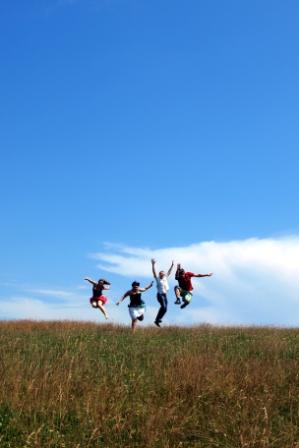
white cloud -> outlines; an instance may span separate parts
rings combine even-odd
[[[164,323],[168,324],[183,325],[205,323],[226,325],[235,324],[259,324],[299,326],[299,236],[262,239],[255,238],[239,241],[221,242],[204,242],[184,247],[173,247],[154,250],[147,248],[130,247],[110,244],[105,246],[105,251],[91,255],[99,264],[100,269],[119,275],[114,280],[110,290],[107,294],[109,299],[107,310],[111,317],[111,322],[131,324],[126,302],[119,306],[115,306],[115,302],[128,288],[132,280],[140,280],[144,286],[152,276],[150,258],[157,258],[157,269],[168,269],[173,259],[182,264],[185,269],[198,273],[215,272],[211,278],[194,279],[194,293],[191,305],[183,310],[173,304],[174,297],[172,288],[175,284],[174,275],[170,278],[169,307]],[[0,296],[0,316],[5,319],[76,320],[105,321],[99,311],[91,308],[89,304],[90,288],[80,285],[63,289],[54,286],[50,288],[15,286],[16,291]],[[143,325],[152,324],[159,306],[156,300],[156,291],[154,287],[143,295],[148,307]]]
[[[0,302],[0,312],[2,317],[6,319],[38,319],[42,320],[61,319],[61,320],[68,319],[74,319],[81,316],[84,321],[84,311],[83,307],[77,304],[61,302],[59,304],[35,298],[23,296],[14,296],[7,299],[2,299]],[[89,317],[85,313],[86,319]]]
[[[73,296],[72,292],[68,291],[61,290],[55,289],[32,288],[31,288],[30,288],[25,291],[39,295],[50,297],[60,298],[61,299],[65,299],[73,297]]]
[[[94,253],[92,257],[100,261],[99,267],[110,272],[133,278],[140,276],[145,277],[151,277],[150,258],[155,257],[158,262],[158,268],[167,269],[174,258],[188,270],[198,273],[215,272],[213,277],[194,280],[195,289],[192,304],[183,311],[172,310],[172,323],[197,323],[204,322],[222,324],[263,324],[286,325],[299,325],[299,236],[260,239],[256,238],[244,240],[218,243],[213,241],[194,244],[187,247],[167,248],[154,250],[122,246],[108,246],[109,252]]]
[[[89,304],[88,300],[80,301],[66,302],[62,301],[58,303],[30,297],[14,296],[7,299],[0,299],[0,314],[3,319],[19,319],[42,320],[65,320],[88,321],[93,321],[101,323],[105,323],[105,319],[99,310],[94,310]],[[117,323],[128,323],[128,319],[126,307],[121,308],[115,306],[113,302],[110,301],[106,308],[111,317],[108,322]]]

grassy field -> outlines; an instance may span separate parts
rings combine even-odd
[[[169,448],[198,447],[299,448],[299,331],[292,329],[258,328],[220,328],[205,326],[190,328],[139,328],[134,336],[128,328],[70,322],[1,322],[0,327],[0,444],[0,448],[59,447],[85,448],[90,447],[157,447]]]

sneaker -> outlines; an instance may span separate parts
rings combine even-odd
[[[185,308],[188,304],[188,302],[183,303],[180,307],[181,309]]]
[[[179,298],[178,297],[174,303],[177,304],[181,304],[181,302]]]
[[[160,327],[160,321],[155,320],[154,323],[156,326]]]

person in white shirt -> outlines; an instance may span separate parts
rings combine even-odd
[[[155,266],[156,260],[152,259],[151,261],[152,265],[152,269],[153,275],[156,281],[157,289],[157,299],[160,305],[160,308],[154,322],[159,328],[162,321],[163,316],[166,314],[168,301],[167,298],[167,293],[169,289],[168,281],[168,277],[169,277],[172,271],[174,264],[173,260],[167,273],[161,270],[157,276]]]

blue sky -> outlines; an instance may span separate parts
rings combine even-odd
[[[0,318],[30,317],[33,309],[50,306],[58,309],[64,297],[70,297],[64,316],[76,317],[75,308],[87,306],[88,289],[83,289],[82,277],[112,276],[113,288],[110,294],[117,297],[138,274],[146,282],[148,273],[135,270],[123,275],[124,265],[110,274],[108,264],[99,266],[95,254],[110,256],[123,250],[114,245],[149,251],[143,257],[161,256],[165,264],[183,248],[187,269],[189,253],[191,267],[194,244],[200,252],[202,243],[214,241],[222,252],[222,243],[239,242],[240,250],[253,238],[282,244],[297,242],[298,226],[297,198],[298,194],[299,42],[298,31],[299,5],[295,0],[277,1],[215,1],[72,0],[30,0],[0,3],[1,51],[0,91],[1,203]],[[249,318],[253,323],[267,322],[268,311],[256,309]],[[193,313],[210,300],[202,290]],[[214,271],[214,267],[201,258],[194,268]],[[244,322],[244,312],[236,316],[230,316],[220,322]],[[169,323],[175,321],[177,310],[170,308]],[[111,308],[119,320],[127,320],[127,316]],[[280,307],[272,320],[279,324]],[[271,289],[264,289],[264,300],[268,300]],[[294,258],[281,260],[283,267],[293,260]],[[285,307],[284,293],[282,288],[281,307]],[[162,257],[163,251],[169,250],[169,257]],[[241,286],[235,281],[235,292]],[[292,323],[286,317],[281,323]]]

